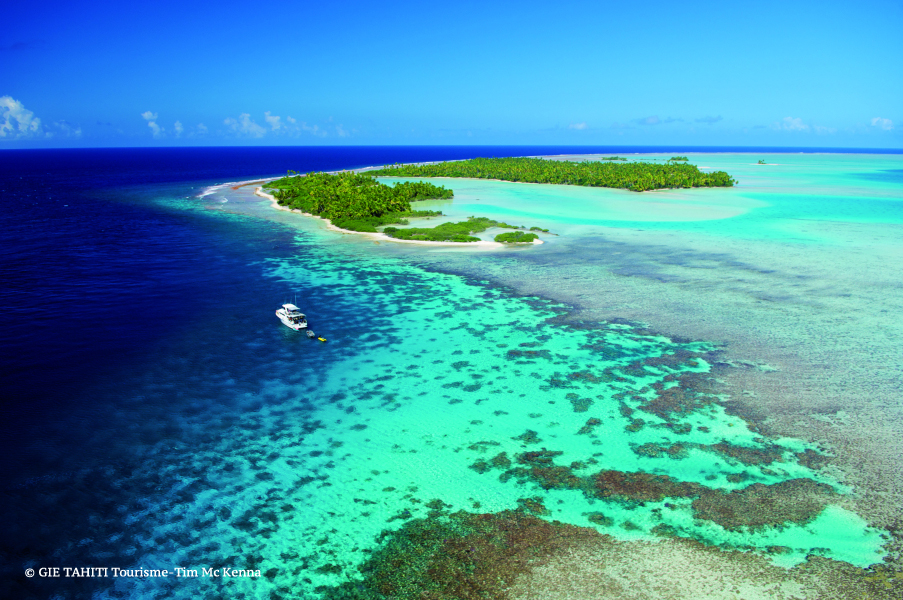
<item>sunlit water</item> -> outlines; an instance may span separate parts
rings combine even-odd
[[[159,211],[204,224],[215,244],[197,251],[234,275],[186,310],[195,317],[87,392],[113,399],[84,422],[116,421],[117,431],[99,431],[99,443],[122,444],[124,465],[59,475],[66,489],[80,533],[58,555],[125,567],[259,569],[260,578],[121,578],[105,595],[194,597],[241,593],[263,598],[274,592],[302,596],[359,576],[357,568],[378,544],[378,535],[435,510],[485,512],[531,507],[544,518],[596,529],[622,539],[655,539],[656,527],[709,544],[761,553],[787,567],[816,554],[864,567],[883,560],[886,536],[853,510],[851,487],[834,473],[800,465],[798,453],[825,449],[801,436],[766,434],[722,406],[730,388],[699,391],[715,401],[668,420],[640,409],[660,389],[676,386],[681,373],[720,378],[732,369],[721,361],[738,354],[727,324],[707,338],[699,324],[716,309],[687,310],[687,321],[655,317],[687,305],[687,297],[658,295],[659,288],[692,290],[701,305],[712,301],[726,323],[734,294],[798,308],[799,302],[825,302],[823,298],[761,284],[773,275],[761,264],[774,255],[774,270],[785,276],[789,252],[821,252],[835,258],[853,248],[900,258],[901,160],[898,156],[691,155],[700,167],[726,170],[741,181],[739,188],[648,193],[465,180],[441,180],[456,196],[440,207],[452,219],[478,215],[552,230],[542,246],[487,251],[395,245],[327,231],[322,222],[275,210],[248,189],[161,190],[153,199]],[[554,462],[587,479],[601,471],[647,472],[726,491],[806,477],[833,487],[837,499],[809,523],[735,531],[695,517],[688,499],[631,504],[503,474],[490,459],[541,450],[555,451]],[[272,311],[283,301],[296,301],[326,344],[281,327]],[[711,448],[723,442],[745,449],[777,451],[777,460],[763,464],[745,463]],[[883,287],[876,326],[891,327],[899,296]],[[749,350],[744,368],[762,377],[779,367]],[[798,273],[807,286],[844,286],[820,273]],[[788,325],[789,334],[763,336],[762,344],[791,338],[798,325]],[[899,376],[899,364],[881,358],[890,381]],[[884,265],[873,276],[897,290]],[[639,301],[642,287],[657,294],[658,301]],[[682,249],[676,254],[651,249],[657,244]],[[862,367],[852,348],[851,369]],[[862,232],[875,237],[864,250]],[[656,450],[682,445],[680,454]]]

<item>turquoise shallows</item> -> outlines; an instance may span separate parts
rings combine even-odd
[[[579,489],[545,488],[534,480],[502,477],[505,469],[480,467],[502,453],[514,462],[520,453],[542,450],[558,452],[553,462],[586,479],[603,470],[650,473],[725,491],[807,477],[832,487],[839,496],[851,490],[800,463],[796,454],[817,448],[795,438],[767,439],[713,401],[720,391],[697,390],[704,401],[688,412],[663,416],[642,409],[660,391],[684,383],[691,389],[711,375],[716,346],[705,341],[679,342],[628,324],[601,322],[570,325],[558,318],[570,308],[512,292],[478,279],[444,273],[417,262],[422,247],[391,247],[323,230],[318,222],[283,213],[271,215],[240,194],[218,192],[203,200],[212,204],[221,196],[240,217],[261,216],[297,227],[298,259],[271,259],[261,266],[265,276],[281,282],[286,289],[327,288],[346,313],[343,336],[332,335],[328,322],[316,321],[329,307],[302,306],[327,345],[299,345],[298,335],[285,329],[275,348],[261,344],[260,351],[274,355],[270,370],[253,390],[230,388],[228,381],[216,382],[216,394],[233,395],[229,405],[252,408],[190,424],[220,433],[204,448],[165,448],[152,468],[204,473],[210,485],[187,502],[134,516],[153,521],[157,538],[182,537],[178,550],[162,546],[144,564],[181,560],[186,564],[247,563],[259,568],[274,589],[286,585],[298,595],[354,577],[383,530],[399,528],[407,519],[429,517],[431,500],[440,500],[448,511],[494,512],[519,507],[524,499],[538,499],[547,510],[543,518],[590,527],[623,539],[654,539],[653,528],[662,527],[705,543],[766,553],[771,546],[786,549],[770,559],[790,567],[812,553],[864,567],[882,560],[882,533],[833,500],[808,523],[729,531],[714,522],[697,518],[688,498],[640,503],[598,498]],[[621,227],[689,233],[761,243],[790,235],[801,244],[835,245],[834,230],[807,231],[800,224],[807,215],[876,225],[899,224],[903,218],[897,184],[872,177],[874,160],[892,172],[900,157],[689,156],[697,164],[725,170],[741,181],[736,189],[645,193],[451,180],[456,200],[441,207],[453,219],[472,214],[549,228],[561,237],[545,237],[551,247],[566,247],[581,235]],[[711,448],[722,441],[738,448],[777,452],[772,462],[750,465]],[[211,591],[214,581],[182,580],[170,593],[186,597]],[[229,584],[234,592],[261,593],[263,580],[233,579]],[[503,268],[507,254],[481,252],[473,264]],[[163,584],[151,579],[133,582],[135,592],[151,592]],[[314,351],[324,366],[313,371],[307,358]],[[611,525],[588,519],[601,512]],[[547,251],[541,247],[510,252]]]

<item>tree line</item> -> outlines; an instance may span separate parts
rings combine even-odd
[[[494,179],[519,182],[555,184],[618,188],[639,191],[668,188],[713,187],[731,187],[737,182],[723,170],[710,173],[701,172],[695,165],[676,163],[657,164],[642,162],[617,163],[613,162],[584,161],[580,162],[518,157],[514,158],[483,158],[427,164],[394,165],[384,168],[365,172],[369,176],[420,177],[452,177]]]
[[[425,182],[405,182],[390,186],[378,182],[371,177],[350,172],[331,174],[318,172],[300,176],[292,176],[291,171],[289,176],[265,184],[280,205],[330,219],[335,225],[344,229],[375,232],[377,226],[393,223],[398,224],[408,224],[404,217],[442,215],[440,211],[412,211],[411,202],[424,199],[453,198],[453,190]]]

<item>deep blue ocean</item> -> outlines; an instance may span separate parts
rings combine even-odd
[[[296,244],[297,231],[275,222],[240,218],[213,218],[203,211],[174,208],[173,199],[190,200],[209,185],[281,175],[289,169],[301,172],[487,156],[522,156],[575,153],[804,151],[796,148],[576,147],[422,147],[238,148],[22,150],[0,152],[0,418],[0,483],[4,526],[0,532],[0,598],[86,597],[108,581],[67,581],[66,586],[22,578],[22,564],[76,565],[86,559],[79,542],[92,539],[90,556],[122,556],[132,534],[122,519],[140,509],[143,498],[166,484],[148,477],[134,478],[134,489],[120,484],[148,459],[146,452],[164,440],[183,447],[206,442],[203,431],[185,429],[182,421],[210,408],[194,405],[189,387],[215,381],[232,389],[218,410],[225,414],[253,409],[253,404],[235,402],[242,387],[251,395],[271,358],[264,345],[234,342],[254,337],[260,329],[277,330],[272,301],[285,293],[283,282],[263,275],[264,263],[278,257],[303,259],[305,250]],[[373,316],[349,300],[332,296],[329,289],[299,289],[311,305],[328,306],[332,331],[339,337]],[[336,348],[305,356],[306,367],[314,372],[334,359]]]

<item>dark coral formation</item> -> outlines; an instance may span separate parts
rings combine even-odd
[[[755,448],[733,445],[726,441],[722,442],[708,446],[700,446],[700,448],[710,449],[727,457],[737,460],[742,463],[748,465],[769,465],[776,461],[782,461],[783,454],[785,449],[777,444],[764,444],[762,448]]]
[[[570,467],[554,465],[553,459],[563,453],[543,449],[539,451],[521,453],[517,455],[517,462],[523,467],[518,467],[507,472],[521,479],[528,479],[538,484],[544,489],[580,489],[585,485],[580,478],[574,475]]]
[[[766,466],[776,462],[783,462],[786,449],[776,444],[762,444],[760,448],[736,445],[723,440],[719,443],[710,445],[687,442],[676,443],[668,445],[650,442],[645,444],[634,446],[633,451],[638,455],[655,458],[665,457],[672,458],[682,458],[686,457],[688,450],[694,448],[717,453],[728,459],[735,460],[745,465],[752,466],[758,465]],[[819,454],[805,455],[814,462]]]
[[[696,518],[712,521],[727,529],[746,527],[753,529],[790,523],[805,523],[815,519],[835,493],[832,487],[807,479],[796,479],[769,485],[754,483],[740,490],[730,491],[710,488],[695,482],[681,481],[668,476],[642,472],[628,472],[605,470],[590,476],[579,476],[574,472],[587,466],[582,463],[573,463],[567,466],[554,464],[562,452],[542,448],[516,454],[513,461],[503,452],[488,460],[478,460],[470,467],[482,474],[492,470],[503,470],[499,478],[503,481],[514,479],[522,483],[532,483],[546,490],[555,489],[579,490],[589,497],[625,502],[657,502],[670,498],[693,498],[692,509]],[[677,454],[685,450],[678,444],[663,448],[654,444],[647,444],[647,452]],[[745,481],[748,475],[740,474],[731,479],[735,484]],[[762,451],[768,459],[774,450],[767,449]],[[757,454],[753,459],[760,460]]]
[[[799,464],[811,469],[819,469],[824,467],[829,461],[829,457],[822,453],[811,449],[807,449],[803,452],[797,453],[795,455]]]
[[[758,529],[768,526],[778,526],[788,523],[804,524],[815,518],[830,501],[835,492],[830,486],[807,479],[796,479],[769,485],[755,483],[740,490],[726,491],[709,488],[697,483],[679,481],[667,476],[640,472],[630,473],[609,470],[601,472],[594,476],[595,496],[633,502],[660,501],[666,498],[693,498],[692,507],[696,518],[712,521],[727,529],[737,529],[744,527]]]
[[[543,448],[536,451],[523,452],[515,455],[516,466],[512,467],[512,462],[505,453],[501,453],[489,461],[478,461],[470,467],[482,473],[492,469],[506,469],[499,476],[500,480],[505,482],[513,478],[522,483],[531,482],[536,484],[545,489],[585,489],[587,482],[573,473],[574,468],[583,467],[581,463],[575,463],[569,466],[561,466],[553,464],[555,457],[560,456],[563,452],[547,450]]]
[[[794,479],[771,485],[755,483],[743,489],[730,492],[716,491],[709,491],[692,502],[695,517],[712,521],[727,529],[737,529],[744,526],[753,529],[779,525],[789,522],[804,523],[811,521],[822,511],[835,492],[830,486],[818,483],[810,479]]]
[[[511,461],[507,458],[507,453],[502,452],[492,458],[490,462],[493,467],[506,469],[511,466]]]
[[[687,415],[698,410],[704,406],[716,402],[716,397],[700,391],[703,387],[700,380],[705,379],[694,373],[685,373],[677,378],[679,385],[664,389],[660,383],[651,385],[657,392],[655,397],[651,400],[645,401],[639,408],[644,411],[655,415],[666,421],[670,421],[675,415]]]
[[[544,349],[542,350],[517,350],[513,349],[507,351],[507,358],[515,360],[527,360],[541,358],[547,360],[553,360],[549,350]]]
[[[594,401],[589,398],[581,398],[577,393],[566,393],[566,398],[571,402],[574,412],[587,412]]]
[[[602,424],[601,420],[597,418],[590,418],[582,428],[578,430],[578,434],[584,434],[588,435],[593,433],[595,427],[597,427]]]
[[[521,441],[525,444],[529,444],[540,443],[542,440],[538,436],[537,432],[533,430],[528,429],[522,434],[518,436],[511,438],[515,440]]]
[[[609,470],[601,472],[594,476],[594,494],[601,498],[608,498],[631,501],[660,501],[667,497],[693,497],[703,493],[708,489],[699,484],[679,481],[665,475],[657,475],[641,472],[629,473],[618,471]]]
[[[584,382],[590,384],[597,384],[606,381],[604,374],[600,377],[595,375],[589,371],[585,370],[583,371],[576,371],[568,374],[568,379],[573,382]]]
[[[435,518],[411,520],[396,532],[382,534],[384,543],[360,569],[364,581],[347,582],[333,588],[318,589],[327,600],[405,600],[501,600],[507,597],[507,589],[516,578],[536,565],[545,557],[575,542],[603,538],[595,530],[542,520],[521,511],[508,511],[492,514],[471,514],[463,511]],[[534,499],[526,499],[523,504],[530,504]]]
[[[517,499],[519,509],[528,514],[532,514],[538,516],[545,516],[550,514],[550,512],[546,507],[541,496],[537,496],[533,497]]]
[[[702,357],[702,354],[678,347],[675,351],[657,356],[644,359],[643,364],[646,366],[655,367],[664,366],[673,369],[678,369],[687,365],[694,366],[698,366],[698,359]]]
[[[687,453],[687,447],[692,444],[683,444],[677,443],[669,445],[659,444],[650,442],[645,444],[634,447],[633,450],[636,454],[653,458],[666,457],[678,459],[686,457]]]

